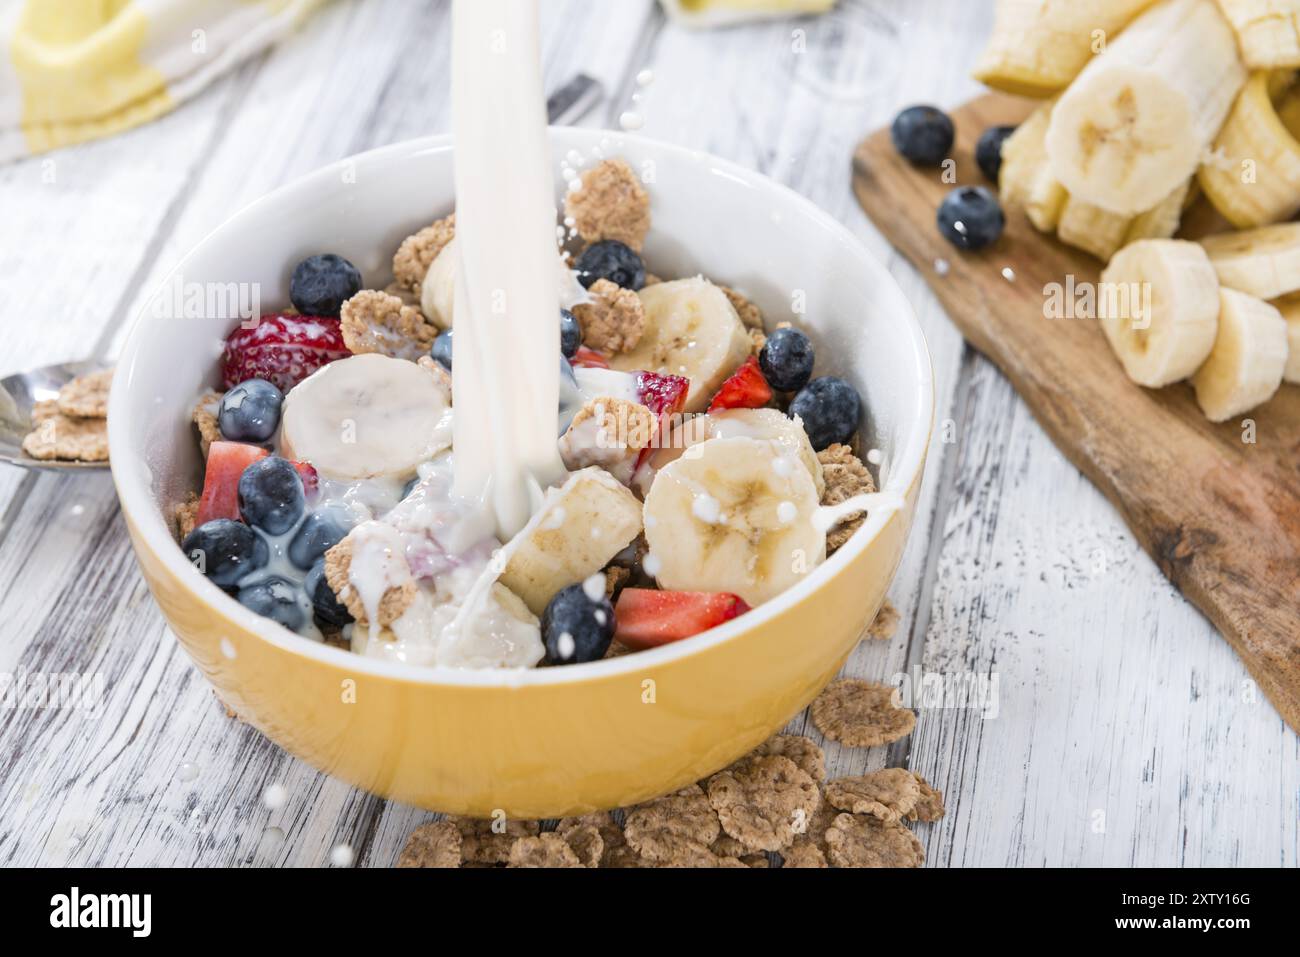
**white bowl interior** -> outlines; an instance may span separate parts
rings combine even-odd
[[[864,400],[863,448],[880,448],[882,489],[906,494],[923,463],[933,415],[933,376],[923,338],[909,304],[890,275],[842,226],[797,194],[757,174],[703,153],[635,137],[573,128],[552,130],[557,197],[565,190],[557,159],[572,151],[623,157],[639,170],[651,195],[652,230],[644,252],[648,270],[666,278],[700,274],[739,289],[759,305],[769,326],[786,319],[809,331],[817,352],[817,374],[841,374],[859,390]],[[402,238],[453,208],[452,149],[447,136],[394,145],[335,164],[270,194],[229,219],[185,258],[167,282],[168,290],[245,283],[258,290],[263,312],[287,306],[289,274],[296,262],[313,253],[336,252],[358,265],[369,287],[383,287],[391,277],[391,257]],[[174,294],[141,311],[122,354],[111,398],[110,439],[114,473],[124,507],[157,554],[174,554],[178,569],[188,564],[172,539],[165,515],[202,481],[202,463],[189,413],[202,391],[219,385],[219,360],[224,338],[237,321],[234,312],[193,318]],[[347,654],[300,638],[243,609],[196,575],[194,582],[271,641],[296,643],[304,654]],[[868,544],[886,517],[877,513],[832,561],[837,564]],[[617,660],[512,675],[513,682],[560,673],[576,679],[590,667],[617,667]],[[416,668],[357,658],[353,666],[411,677]],[[722,640],[739,628],[739,621],[700,638]],[[675,655],[696,639],[642,654]],[[824,566],[790,592],[815,588]],[[784,595],[751,614],[783,604]],[[418,669],[448,679],[447,670]]]

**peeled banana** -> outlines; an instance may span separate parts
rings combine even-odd
[[[1300,384],[1300,294],[1283,298],[1272,303],[1282,316],[1287,325],[1288,354],[1283,379],[1286,383]]]
[[[1300,143],[1279,117],[1274,103],[1288,96],[1294,78],[1291,71],[1274,72],[1262,71],[1252,75],[1238,96],[1227,119],[1215,140],[1213,154],[1199,169],[1198,178],[1204,192],[1216,209],[1235,227],[1243,229],[1289,219],[1300,207]]]
[[[1045,146],[1045,139],[1055,99],[1039,106],[1003,143],[1001,168],[999,174],[999,193],[1004,205],[1022,207],[1034,227],[1043,232],[1052,232],[1057,226],[1068,193],[1051,172]]]
[[[993,33],[974,70],[975,78],[996,89],[1015,94],[1036,97],[1048,96],[1063,89],[1077,76],[1100,46],[1106,43],[1154,0],[998,0],[995,11]]]
[[[1154,239],[1135,242],[1116,254],[1102,273],[1098,295],[1102,329],[1130,379],[1143,386],[1158,388],[1186,378],[1198,369],[1214,347],[1219,307],[1219,283],[1205,250],[1194,242],[1168,239]]]
[[[1218,0],[1220,7],[1235,31],[1244,61],[1250,69],[1300,66],[1300,0]]]
[[[1300,223],[1282,223],[1250,230],[1213,235],[1201,240],[1222,285],[1264,299],[1274,299],[1300,290]]]
[[[1075,198],[1114,213],[1132,216],[1153,208],[1195,172],[1202,155],[1219,130],[1247,76],[1237,52],[1235,35],[1212,0],[1161,0],[1140,15],[1082,70],[1053,108],[1045,144],[1053,174]]]
[[[1287,324],[1277,309],[1266,302],[1236,290],[1221,289],[1218,331],[1210,355],[1192,378],[1198,404],[1211,422],[1222,422],[1246,412],[1270,399],[1280,386],[1288,360]]]
[[[739,437],[708,439],[659,471],[645,500],[645,533],[649,550],[643,565],[664,589],[730,592],[755,606],[779,594],[825,560],[825,535],[811,521],[819,503],[813,478],[791,450],[776,441]]]

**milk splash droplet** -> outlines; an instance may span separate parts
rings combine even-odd
[[[632,111],[625,111],[620,115],[619,120],[620,127],[626,131],[635,131],[641,129],[644,124],[644,117],[639,113]]]
[[[288,797],[288,790],[281,784],[276,783],[268,786],[263,793],[262,800],[265,807],[269,810],[277,810],[283,807],[287,803]]]

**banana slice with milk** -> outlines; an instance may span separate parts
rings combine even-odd
[[[310,463],[324,477],[350,481],[380,478],[403,480],[415,475],[416,467],[451,446],[452,438],[451,410],[444,388],[436,376],[415,363],[374,353],[353,356],[329,363],[291,389],[284,401],[281,429],[281,449],[286,458]]]
[[[454,319],[455,283],[460,257],[457,239],[453,237],[439,252],[431,264],[421,285],[420,296],[420,307],[425,316],[437,326],[444,329],[452,328]],[[563,257],[557,257],[557,264],[560,271],[560,307],[569,309],[578,304],[589,302],[589,298]]]
[[[644,502],[645,532],[649,550],[643,566],[664,589],[727,592],[738,595],[751,605],[758,605],[787,589],[826,559],[826,538],[812,521],[820,501],[813,478],[791,449],[774,440],[739,437],[708,439],[666,466],[656,477]]]
[[[644,288],[638,293],[645,310],[646,328],[636,348],[610,357],[611,368],[624,371],[642,370],[689,377],[690,385],[685,404],[686,412],[702,412],[722,383],[750,355],[752,340],[731,303],[719,288],[700,276],[655,284]]]

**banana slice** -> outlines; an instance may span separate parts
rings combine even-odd
[[[1086,201],[1070,196],[1063,206],[1057,228],[1057,236],[1062,242],[1083,250],[1106,262],[1123,244],[1134,217],[1110,212]]]
[[[1202,246],[1188,241],[1152,239],[1131,244],[1116,254],[1102,274],[1098,295],[1102,329],[1129,377],[1138,384],[1156,388],[1187,378],[1201,365],[1214,345],[1219,304],[1217,277]]]
[[[1042,232],[1052,232],[1057,226],[1068,193],[1051,172],[1046,151],[1045,140],[1055,99],[1038,107],[1003,144],[1001,169],[999,175],[999,193],[1004,204],[1022,207],[1031,223]]]
[[[378,478],[406,479],[414,475],[417,466],[450,447],[452,440],[451,408],[437,378],[418,364],[374,353],[354,356],[329,363],[294,387],[284,399],[280,442],[285,457],[310,463],[325,477],[347,480]]]
[[[825,559],[825,536],[811,522],[820,500],[810,474],[780,442],[741,437],[708,439],[663,469],[656,477],[645,502],[646,536],[649,549],[644,566],[664,589],[731,592],[753,605],[770,599],[798,581]]]
[[[1278,300],[1271,304],[1278,309],[1287,325],[1288,354],[1283,379],[1286,383],[1300,384],[1300,294]]]
[[[1283,223],[1240,232],[1214,235],[1201,240],[1223,286],[1264,299],[1273,299],[1300,290],[1300,223]]]
[[[457,240],[454,236],[439,252],[431,264],[422,283],[420,307],[426,317],[442,329],[451,328],[453,321],[453,310],[455,295],[455,281],[459,263]]]
[[[1300,142],[1284,124],[1276,111],[1275,102],[1288,96],[1293,79],[1292,71],[1275,72],[1262,71],[1252,75],[1237,99],[1214,144],[1214,157],[1199,168],[1198,180],[1213,206],[1235,227],[1243,229],[1289,219],[1300,207]]]
[[[422,283],[420,293],[420,307],[425,316],[442,329],[451,328],[453,324],[456,273],[459,267],[459,255],[457,242],[454,237],[442,249],[431,264]],[[581,287],[574,272],[560,255],[556,260],[560,275],[559,290],[561,307],[567,309],[590,301],[585,289]]]
[[[1082,70],[1054,107],[1045,143],[1052,171],[1072,196],[1118,214],[1133,216],[1156,206],[1195,171],[1202,155],[1219,130],[1248,74],[1239,60],[1234,33],[1211,0],[1163,0],[1140,15]]]
[[[735,309],[720,289],[700,276],[646,286],[639,293],[646,315],[646,328],[636,349],[612,356],[610,363],[614,369],[626,371],[641,370],[685,376],[691,380],[685,406],[687,412],[703,411],[723,381],[749,356],[752,342]]]
[[[1252,69],[1300,66],[1300,0],[1218,0],[1220,8],[1233,27],[1246,65]]]
[[[604,568],[613,557],[631,543],[642,530],[642,507],[634,495],[602,468],[592,466],[573,473],[563,485],[548,492],[541,508],[502,552],[508,556],[500,582],[521,598],[534,614],[541,616],[551,598],[562,588],[580,582]]]
[[[1152,209],[1140,214],[1131,221],[1121,246],[1144,239],[1155,239],[1172,238],[1177,231],[1184,211],[1190,205],[1189,198],[1194,194],[1196,181],[1194,177],[1189,177],[1186,181]]]
[[[1268,303],[1236,290],[1221,289],[1218,333],[1209,357],[1192,378],[1198,404],[1211,422],[1223,422],[1266,402],[1279,389],[1288,360],[1288,328],[1279,311]]]
[[[997,0],[993,32],[974,70],[975,78],[996,89],[1013,94],[1035,97],[1047,96],[1067,87],[1092,57],[1095,32],[1100,30],[1105,38],[1115,34],[1154,0]]]
[[[777,410],[765,409],[730,409],[682,420],[673,431],[660,449],[652,456],[650,464],[654,470],[662,469],[691,449],[710,439],[742,437],[774,441],[801,462],[813,478],[819,501],[825,488],[822,466],[801,423]]]

